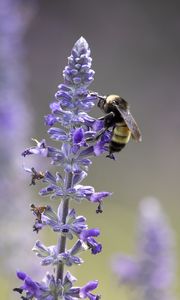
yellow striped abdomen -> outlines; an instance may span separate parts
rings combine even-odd
[[[128,143],[131,136],[131,133],[129,129],[125,123],[123,122],[119,123],[116,123],[116,125],[113,130],[112,135],[111,141],[109,145],[109,147],[110,153],[117,152],[121,151],[124,146]]]

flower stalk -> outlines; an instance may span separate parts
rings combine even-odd
[[[69,201],[70,199],[65,197],[63,200],[62,213],[62,223],[65,224],[66,224],[66,219],[68,214],[69,208]],[[66,244],[66,236],[63,236],[61,234],[58,240],[57,251],[60,254],[64,252],[65,252]],[[56,281],[58,282],[59,278],[62,282],[63,281],[64,265],[63,263],[59,262],[58,266],[57,267],[57,272]],[[66,189],[67,189],[71,188],[72,184],[73,173],[71,172],[67,174],[66,175],[66,181],[65,179],[66,185]]]

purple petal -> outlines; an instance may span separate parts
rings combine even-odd
[[[73,143],[78,144],[79,142],[80,144],[83,139],[84,137],[84,132],[83,128],[79,128],[75,130],[73,134]]]
[[[83,250],[84,250],[83,242],[79,240],[78,240],[72,248],[71,247],[70,253],[71,255],[75,255],[79,252]]]
[[[71,88],[64,84],[59,84],[58,87],[60,90],[68,92],[71,92],[73,90]]]
[[[62,141],[66,141],[68,140],[68,136],[65,131],[59,128],[55,127],[51,127],[48,131],[48,132],[51,136],[52,139],[59,141],[59,140]]]
[[[56,184],[56,177],[52,175],[49,171],[47,171],[45,172],[44,181],[46,180],[51,183]]]
[[[112,193],[103,191],[104,192],[97,192],[92,194],[90,198],[90,201],[95,202],[99,202],[103,200],[104,198],[112,195]]]
[[[63,143],[62,148],[61,146],[62,152],[64,155],[66,159],[68,159],[71,153],[71,145],[66,143]]]
[[[88,237],[95,237],[99,236],[100,232],[101,231],[97,228],[93,228],[95,229],[84,230],[81,232],[80,237],[83,241],[86,241]]]
[[[24,284],[25,282],[25,289],[30,292],[34,295],[36,295],[36,292],[37,294],[39,288],[36,282],[34,282],[31,278],[27,276],[25,279]]]
[[[91,249],[91,253],[94,255],[95,255],[101,252],[102,250],[102,245],[101,244],[96,242],[95,240],[91,238],[91,244],[89,240],[88,241],[88,247],[89,245]]]
[[[73,185],[79,184],[87,175],[88,174],[84,171],[80,172],[80,173],[75,175],[73,178]]]
[[[88,156],[93,155],[94,155],[95,151],[94,153],[94,147],[93,146],[89,146],[89,147],[81,151],[78,157],[79,158]]]
[[[71,95],[70,96],[71,91],[67,90],[69,91],[62,91],[60,88],[59,90],[55,95],[56,99],[59,100],[67,100],[69,103],[72,102],[72,98],[73,99]]]
[[[22,154],[24,156],[32,154],[36,154],[40,155],[44,157],[47,157],[48,155],[48,147],[46,146],[46,142],[44,139],[40,142],[36,141],[38,140],[34,140],[37,144],[37,146],[36,147],[32,147],[24,151]]]
[[[64,281],[63,286],[68,288],[68,289],[72,287],[73,286],[73,282],[74,284],[77,280],[68,270],[64,278]]]
[[[28,275],[24,272],[18,271],[16,273],[18,278],[22,280],[24,280],[27,276]]]
[[[47,126],[52,126],[57,122],[57,118],[53,115],[50,114],[44,117],[45,123]]]
[[[92,161],[89,159],[83,158],[85,159],[76,160],[80,162],[79,163],[83,166],[88,166],[92,164]]]
[[[104,122],[100,120],[96,120],[93,124],[93,130],[95,130],[97,132],[101,130],[104,126]]]
[[[99,156],[106,151],[105,144],[104,142],[99,141],[93,146],[94,150],[93,148],[95,156]]]
[[[89,292],[97,288],[98,284],[98,283],[97,279],[96,281],[91,281],[89,282],[84,286],[80,289],[80,298],[85,299],[87,296],[90,300],[89,296]]]
[[[94,238],[90,237],[88,237],[86,241],[89,248],[91,249],[91,253],[94,255],[95,255],[101,252],[102,250],[102,245],[95,240]]]

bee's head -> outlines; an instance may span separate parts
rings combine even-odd
[[[121,109],[127,110],[129,107],[128,102],[122,98],[120,97],[118,102],[119,106],[120,108],[121,106]]]
[[[99,96],[98,98],[99,98],[98,104],[97,105],[99,108],[103,110],[106,102],[106,98],[104,97]]]

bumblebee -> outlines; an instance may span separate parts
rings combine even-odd
[[[104,120],[104,127],[97,136],[96,139],[97,139],[107,130],[112,127],[112,132],[111,139],[109,143],[109,155],[106,156],[114,160],[113,152],[120,152],[126,145],[129,141],[131,136],[135,140],[139,142],[142,140],[142,137],[139,129],[135,121],[130,112],[128,102],[118,95],[100,96],[96,94],[99,101],[97,105],[100,109],[104,111],[105,114],[106,115],[98,119]]]

